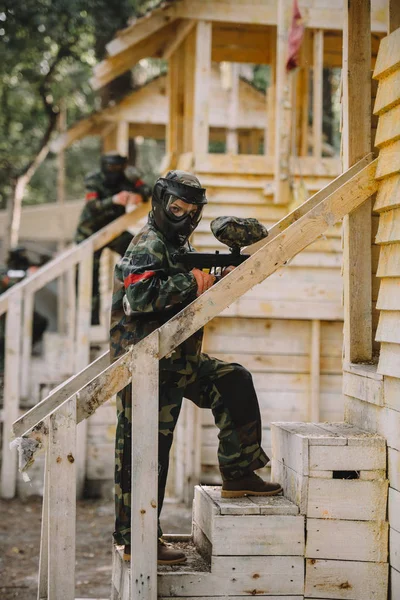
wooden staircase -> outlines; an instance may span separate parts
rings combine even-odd
[[[383,437],[369,433],[347,423],[290,423],[274,423],[272,428],[273,478],[283,484],[285,496],[221,499],[220,487],[196,487],[193,514],[192,536],[167,536],[170,542],[177,544],[187,553],[188,561],[184,565],[158,568],[158,598],[238,598],[250,595],[277,600],[341,599],[356,600],[386,600],[388,584],[388,525],[386,518],[388,482],[386,478],[386,442]],[[114,547],[112,594],[113,600],[130,600],[130,564],[122,560],[122,548]]]

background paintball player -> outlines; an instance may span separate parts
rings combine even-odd
[[[136,168],[127,165],[127,158],[113,152],[101,156],[101,169],[85,178],[86,195],[85,197],[86,203],[82,211],[74,238],[76,243],[80,243],[111,222],[124,214],[127,206],[136,205],[148,200],[151,194],[151,188],[140,178]],[[103,248],[94,253],[93,262],[92,315],[92,324],[99,324],[99,310],[100,306],[99,283],[100,258]],[[126,230],[120,236],[109,243],[107,247],[123,256],[133,236]]]
[[[25,247],[17,246],[9,251],[6,265],[0,268],[0,294],[1,294],[23,279],[28,275],[36,271],[37,268],[46,262],[43,257],[39,264],[29,259]],[[43,334],[47,327],[48,323],[48,319],[36,311],[33,313],[32,336],[32,347],[42,338]],[[5,315],[0,316],[0,372],[3,372],[4,368],[5,330]]]
[[[159,178],[154,187],[148,224],[134,238],[123,258],[116,267],[111,317],[110,348],[113,361],[123,354],[131,344],[135,344],[159,327],[214,284],[215,277],[196,269],[189,271],[171,257],[182,247],[191,250],[188,240],[201,219],[203,207],[207,202],[205,192],[195,175],[181,171],[170,171],[165,178]],[[184,396],[200,407],[211,409],[220,432],[218,454],[219,466],[223,482],[222,497],[237,497],[247,495],[274,495],[282,491],[279,484],[265,482],[253,472],[266,465],[269,460],[261,446],[261,422],[258,401],[250,372],[237,363],[229,364],[201,353],[202,329],[160,361],[159,398],[159,430],[158,509],[160,514],[163,503],[173,434]],[[130,559],[131,431],[131,390],[129,386],[118,394],[117,405],[116,459],[115,480],[116,516],[115,543],[125,545],[124,559]],[[160,564],[177,564],[186,560],[183,553],[166,545],[159,539],[158,548],[158,560]],[[163,534],[159,526],[159,538]]]

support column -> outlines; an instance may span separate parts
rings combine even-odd
[[[129,152],[129,123],[125,121],[121,121],[110,131],[107,130],[103,138],[103,153],[114,151],[123,156],[128,156]]]
[[[316,158],[322,158],[322,138],[323,116],[323,67],[324,45],[323,30],[317,30],[314,32],[313,43],[313,129],[313,156]]]
[[[195,157],[199,155],[208,153],[209,141],[209,99],[211,68],[212,23],[208,21],[199,21],[196,28],[195,65],[194,106],[193,139],[193,149]]]
[[[230,63],[231,74],[229,94],[228,115],[228,126],[226,140],[226,147],[227,153],[238,154],[238,136],[237,127],[239,103],[239,65],[235,63]]]
[[[268,41],[269,42],[270,56],[270,83],[266,93],[267,115],[266,128],[264,136],[264,154],[267,156],[274,156],[275,152],[275,130],[276,86],[276,30],[271,34]]]
[[[291,94],[290,77],[286,70],[287,53],[288,43],[288,35],[290,24],[292,5],[292,0],[279,0],[278,5],[277,28],[277,34],[276,77],[275,138],[275,157],[274,172],[275,194],[274,201],[281,204],[289,202],[290,198],[289,167],[291,128],[291,118],[292,114],[291,105]]]
[[[398,0],[388,0],[388,34],[392,33],[395,30],[400,27],[400,4]]]
[[[343,168],[346,170],[370,151],[371,145],[371,17],[370,0],[344,0],[343,61]],[[346,362],[364,362],[372,359],[371,245],[371,200],[367,200],[362,206],[344,218],[344,256],[345,358]]]

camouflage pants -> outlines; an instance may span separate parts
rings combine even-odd
[[[91,321],[92,325],[96,325],[100,323],[100,317],[99,313],[100,309],[100,286],[99,282],[100,268],[100,261],[103,248],[95,252],[93,256],[92,302],[92,314]],[[125,253],[133,237],[129,232],[125,231],[118,237],[109,243],[106,247],[123,256]]]
[[[173,439],[173,433],[180,411],[183,398],[188,398],[201,408],[208,408],[212,410],[219,433],[218,459],[222,478],[227,480],[237,478],[266,465],[269,459],[261,447],[261,421],[258,402],[251,375],[248,371],[239,364],[223,362],[200,352],[190,356],[179,346],[170,358],[165,358],[160,361],[159,396],[159,437],[158,516],[162,508],[168,471],[169,454]],[[131,442],[131,389],[129,385],[117,397],[117,414],[115,488],[116,526],[114,537],[116,544],[130,544]],[[159,537],[163,533],[159,525]]]

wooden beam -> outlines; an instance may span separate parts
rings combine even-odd
[[[137,44],[142,42],[168,24],[175,20],[174,13],[177,11],[175,5],[163,10],[156,14],[151,14],[137,20],[128,27],[118,32],[115,38],[105,46],[109,56],[114,56]]]
[[[208,152],[209,138],[209,98],[211,67],[211,46],[212,24],[208,21],[198,21],[196,29],[196,49],[195,54],[196,58],[195,71],[194,103],[193,142],[193,150],[195,155]]]
[[[288,35],[292,10],[292,0],[282,0],[278,3],[277,30],[276,73],[275,140],[274,189],[274,200],[276,203],[285,204],[290,201],[289,160],[290,153],[291,121],[292,109],[290,100],[291,96],[290,75],[286,71]]]
[[[197,33],[196,29],[192,29],[186,38],[184,45],[185,60],[184,71],[184,115],[183,138],[183,153],[193,152],[194,109],[195,79],[196,45]]]
[[[396,29],[400,28],[400,4],[398,0],[388,0],[388,31],[387,29],[389,35],[395,31]]]
[[[165,60],[169,59],[182,43],[190,32],[194,27],[196,23],[194,20],[188,20],[185,19],[177,26],[176,30],[175,35],[168,44],[164,50],[162,58]]]
[[[354,0],[349,3],[345,2],[347,8],[345,16],[343,58],[343,95],[344,105],[343,128],[343,161],[345,170],[371,151],[371,63],[370,0]],[[344,219],[344,256],[345,358],[346,362],[364,362],[372,359],[372,299],[371,256],[371,200]]]
[[[313,155],[318,158],[322,156],[322,135],[323,113],[323,64],[324,42],[324,37],[323,30],[317,30],[314,32],[313,45],[313,124],[312,128],[313,132]]]
[[[232,154],[238,154],[238,130],[237,132],[238,123],[237,125],[239,105],[239,65],[235,63],[228,63],[231,70],[231,83],[229,91],[228,108],[228,126],[226,138],[226,152]]]

